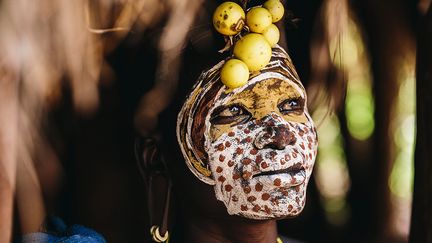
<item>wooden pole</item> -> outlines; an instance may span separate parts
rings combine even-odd
[[[410,235],[409,242],[424,242],[422,243],[432,242],[432,156],[431,152],[432,144],[432,115],[431,111],[432,105],[432,36],[432,8],[431,7],[422,22],[418,32],[417,62],[417,138],[415,152],[415,158],[414,169],[415,173],[414,182],[414,189],[412,213]]]

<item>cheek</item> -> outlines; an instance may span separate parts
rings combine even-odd
[[[227,133],[222,134],[219,138],[214,141],[207,141],[207,152],[208,154],[210,167],[214,178],[218,183],[222,183],[224,184],[221,189],[227,192],[231,192],[234,187],[247,193],[249,187],[243,182],[251,179],[253,172],[259,169],[256,162],[256,157],[258,150],[254,148],[253,141],[256,133],[245,125],[241,125],[230,129]]]
[[[229,125],[228,124],[224,125],[211,125],[209,133],[210,137],[209,135],[210,142],[211,140],[213,142],[217,140],[223,135],[230,132],[232,129],[233,128]]]
[[[253,154],[256,154],[257,152],[253,145],[253,139],[254,135],[249,128],[243,128],[246,126],[239,126],[232,128],[228,131],[212,141],[208,141],[207,150],[208,155],[210,164],[219,163],[230,168],[235,166],[235,167],[250,165],[252,160],[246,156]]]
[[[296,134],[297,142],[299,153],[303,157],[305,169],[309,172],[308,174],[310,175],[314,164],[317,153],[318,140],[317,139],[316,130],[312,123],[304,125],[297,125],[295,131],[296,129]]]

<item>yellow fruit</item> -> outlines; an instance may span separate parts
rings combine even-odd
[[[244,36],[244,37],[237,41],[234,47],[234,55],[245,63],[249,69],[249,71],[258,71],[265,67],[269,62],[271,58],[271,52],[272,54],[271,48],[269,44],[263,35],[254,33],[251,33]]]
[[[278,43],[280,37],[280,33],[276,25],[272,24],[262,33],[262,34],[266,39],[272,48],[273,47]]]
[[[246,23],[249,28],[252,32],[258,33],[262,33],[268,26],[272,24],[272,16],[270,12],[266,9],[262,7],[254,7],[247,12],[246,17]]]
[[[284,14],[284,7],[282,3],[278,0],[267,0],[263,5],[264,9],[265,8],[271,13],[272,17],[272,21],[273,23],[277,22],[282,19],[282,18]]]
[[[245,63],[240,60],[236,59],[229,59],[223,66],[221,70],[221,79],[222,83],[226,85],[228,88],[233,89],[239,87],[240,87],[246,84],[249,78],[249,72],[248,68]]]
[[[224,35],[234,35],[240,32],[244,25],[245,14],[242,8],[237,4],[233,2],[224,2],[217,7],[213,15],[213,24],[216,30],[220,33]]]

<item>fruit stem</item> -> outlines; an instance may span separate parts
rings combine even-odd
[[[233,45],[234,44],[233,41],[233,37],[231,36],[224,36],[225,41],[226,45],[222,49],[217,52],[222,53],[229,50]]]

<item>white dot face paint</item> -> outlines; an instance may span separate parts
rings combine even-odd
[[[251,116],[249,122],[243,122],[226,129],[215,137],[212,132],[205,133],[206,139],[206,147],[210,168],[215,181],[215,191],[217,199],[223,202],[226,206],[229,214],[238,215],[254,219],[280,218],[299,215],[305,204],[306,189],[308,181],[312,172],[317,150],[317,142],[315,129],[307,110],[296,111],[298,116],[306,118],[304,122],[297,122],[290,118],[289,114],[282,114],[277,103],[277,95],[291,92],[282,85],[277,86],[277,82],[271,81],[253,90],[246,95],[252,95],[255,103],[261,103],[259,107],[253,105],[247,109],[247,97],[239,94],[245,102],[243,104],[234,98],[236,105],[244,107]],[[272,93],[274,97],[261,96],[259,91],[264,91]],[[270,92],[267,85],[271,85],[282,92]],[[225,104],[223,100],[220,105],[227,105],[232,102],[232,98]],[[211,124],[210,127],[220,126],[220,124]],[[225,111],[221,111],[225,115],[231,115]],[[255,117],[260,113],[263,117]],[[224,123],[228,118],[224,116]],[[240,113],[235,109],[235,114]],[[275,105],[271,110],[271,104]],[[270,103],[266,107],[265,103]]]
[[[216,198],[224,203],[229,214],[255,219],[270,219],[296,216],[304,209],[307,185],[312,171],[317,152],[317,136],[315,127],[306,107],[307,99],[305,91],[299,80],[291,61],[285,51],[279,47],[273,48],[272,59],[267,67],[251,78],[245,86],[229,91],[221,84],[219,74],[223,61],[202,74],[179,114],[177,124],[177,133],[178,141],[188,167],[201,181],[214,186]]]

